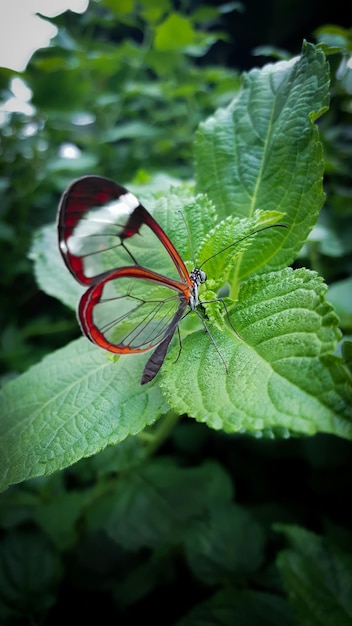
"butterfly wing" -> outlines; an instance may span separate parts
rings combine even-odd
[[[78,312],[83,332],[95,343],[109,351],[122,354],[145,352],[155,347],[165,339],[167,335],[172,335],[187,306],[190,297],[188,285],[183,285],[180,289],[180,283],[143,268],[130,266],[112,272],[101,280],[90,287],[83,295],[80,301]]]
[[[176,328],[186,309],[190,298],[189,287],[143,268],[131,266],[117,270],[91,286],[82,297],[80,301],[78,314],[82,330],[90,340],[101,347],[114,353],[127,354],[144,352],[156,347],[155,351],[148,361],[144,369],[141,382],[143,384],[151,381],[159,371]]]
[[[97,176],[85,176],[73,182],[62,196],[58,213],[58,229],[59,247],[66,265],[77,281],[84,285],[90,285],[111,270],[130,265],[142,265],[189,283],[188,271],[174,246],[164,231],[134,195],[122,186],[108,179]]]

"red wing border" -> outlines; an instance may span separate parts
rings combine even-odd
[[[59,204],[58,219],[58,228],[59,248],[66,265],[77,281],[84,285],[91,285],[112,270],[132,264],[141,265],[129,249],[128,241],[141,232],[142,227],[146,225],[157,238],[147,242],[149,249],[157,247],[157,239],[167,252],[172,263],[181,281],[189,283],[189,276],[186,266],[168,236],[135,196],[124,187],[109,179],[97,176],[85,176],[73,182],[64,193]]]
[[[117,270],[91,286],[81,298],[78,313],[79,319],[83,332],[94,343],[111,352],[121,354],[141,353],[154,348],[173,335],[178,323],[183,316],[191,297],[191,289],[190,285],[173,280],[143,268],[131,266]]]

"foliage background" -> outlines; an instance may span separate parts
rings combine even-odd
[[[81,610],[81,618],[100,614],[101,606],[129,619],[148,613],[156,623],[174,623],[219,589],[224,596],[212,602],[231,608],[237,593],[240,618],[250,624],[245,602],[262,608],[263,597],[242,595],[248,592],[265,592],[266,609],[260,611],[262,623],[290,623],[294,614],[286,603],[281,607],[282,588],[275,565],[276,554],[290,541],[296,559],[304,560],[309,546],[316,546],[317,588],[324,588],[324,566],[336,559],[336,569],[352,554],[351,516],[345,502],[351,490],[351,444],[325,435],[305,440],[269,441],[216,433],[186,419],[176,425],[167,441],[144,448],[139,440],[80,463],[65,473],[30,482],[1,495],[0,614],[6,623],[59,622],[70,600]],[[1,374],[4,382],[24,371],[45,354],[80,335],[73,313],[37,289],[29,253],[35,229],[54,220],[59,197],[71,179],[91,171],[128,184],[132,180],[142,185],[154,178],[159,189],[169,186],[170,178],[189,179],[193,174],[191,167],[193,134],[199,122],[232,99],[241,80],[241,71],[266,62],[270,54],[298,54],[304,38],[338,43],[351,53],[351,15],[337,3],[324,14],[318,3],[248,2],[219,9],[214,5],[180,3],[177,7],[179,36],[171,40],[162,17],[172,11],[168,2],[91,2],[88,11],[80,16],[68,13],[54,19],[60,30],[54,46],[37,52],[21,77],[32,91],[33,113],[6,115],[1,128],[0,182],[1,324]],[[327,201],[317,226],[295,264],[318,270],[329,284],[329,293],[347,338],[352,328],[351,281],[351,143],[352,83],[342,54],[331,55],[332,98],[330,111],[319,123],[325,154]],[[142,492],[147,500],[148,484],[159,494],[165,486],[158,484],[160,470],[169,476],[171,493],[188,502],[204,491],[204,509],[210,501],[216,509],[215,539],[201,528],[181,555],[179,546],[169,539],[175,527],[154,529],[155,536],[144,538],[154,523],[148,523],[148,512],[157,510],[156,500],[133,514],[120,502],[113,479],[117,471],[128,472],[154,452],[152,465],[136,469],[135,480],[144,485]],[[215,556],[203,546],[225,551],[251,525],[246,545],[253,545],[253,554],[243,556],[244,563],[209,567]],[[12,96],[10,88],[15,72],[0,70],[0,87],[4,103]],[[285,584],[290,588],[290,551],[281,551],[278,563]],[[272,523],[296,524],[316,534],[304,536],[285,530],[274,534]],[[310,586],[307,565],[298,566],[307,595],[318,604]],[[294,606],[299,623],[319,623],[306,620],[307,606]],[[161,592],[168,601],[168,615],[158,615]],[[341,25],[341,30],[322,32],[319,28],[328,22]],[[351,623],[351,607],[347,607],[340,621],[331,623]],[[350,561],[341,588],[351,585]],[[184,623],[232,623],[205,620],[204,616]],[[127,533],[139,518],[143,521],[135,535]],[[253,49],[266,45],[266,55],[253,56]],[[175,465],[195,472],[178,476]],[[226,526],[233,515],[235,521],[227,537]],[[119,502],[118,510],[111,512],[112,502]],[[194,490],[181,483],[193,480]],[[232,590],[231,601],[225,594],[227,586]],[[130,497],[130,484],[121,499]],[[321,546],[317,534],[329,543]],[[335,546],[332,558],[329,541]]]

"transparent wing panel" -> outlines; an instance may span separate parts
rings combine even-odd
[[[63,197],[60,206],[58,227],[60,248],[66,263],[71,271],[80,282],[90,285],[96,277],[114,269],[134,265],[143,266],[176,279],[180,277],[173,261],[163,245],[151,228],[144,223],[147,212],[134,195],[112,181],[98,177],[85,177],[72,184]]]
[[[90,338],[102,345],[102,341],[97,337],[96,330],[109,345],[108,350],[115,346],[115,352],[132,351],[146,351],[158,345],[172,329],[172,333],[187,306],[187,297],[183,291],[139,277],[120,276],[116,278],[107,278],[104,282],[90,288],[82,298],[80,316],[83,329]]]

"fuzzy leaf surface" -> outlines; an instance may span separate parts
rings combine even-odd
[[[294,271],[289,268],[250,279],[241,288],[238,301],[230,314],[231,323],[241,337],[236,336],[231,328],[222,333],[210,329],[220,355],[204,330],[187,337],[179,359],[175,363],[171,356],[163,368],[161,386],[171,406],[180,413],[186,413],[213,428],[231,432],[274,433],[288,436],[290,432],[311,435],[317,432],[326,432],[352,439],[352,388],[350,376],[341,359],[333,354],[340,336],[337,317],[324,297],[326,286],[316,273],[302,268]],[[221,356],[228,367],[227,374]]]
[[[327,63],[323,51],[305,42],[300,57],[255,69],[246,74],[239,94],[226,109],[220,109],[198,127],[195,145],[196,191],[207,194],[214,204],[220,219],[230,215],[242,217],[251,217],[256,209],[285,212],[285,223],[288,227],[285,244],[269,263],[267,269],[277,269],[292,263],[314,224],[324,200],[322,181],[324,163],[317,128],[314,122],[326,109],[328,104],[329,76]],[[244,276],[250,273],[244,254],[240,273]],[[272,236],[273,251],[277,246],[277,239],[283,235],[275,231]]]
[[[9,382],[0,392],[0,488],[67,467],[83,457],[90,456],[109,445],[119,443],[131,435],[135,435],[157,419],[168,408],[157,385],[150,385],[145,389],[138,384],[146,357],[120,359],[114,364],[106,358],[106,353],[82,338],[56,351],[13,381]]]

